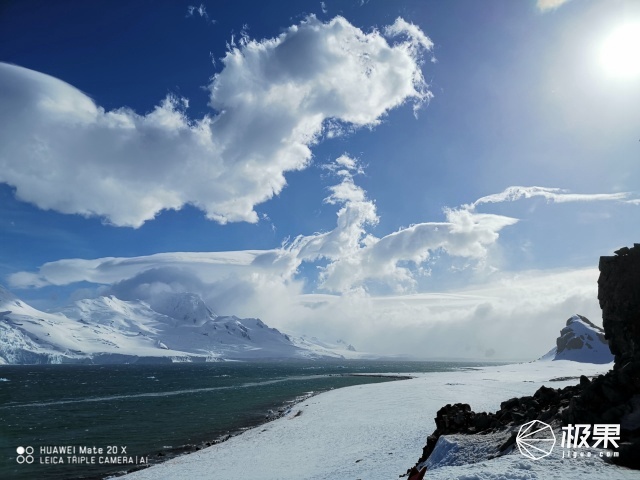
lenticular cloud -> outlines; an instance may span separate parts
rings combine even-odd
[[[365,33],[340,16],[325,24],[312,16],[275,38],[258,41],[245,38],[226,53],[222,69],[209,84],[211,114],[199,119],[188,118],[188,100],[169,96],[145,116],[125,107],[107,112],[84,93],[61,80],[17,66],[0,63],[0,182],[15,186],[17,198],[45,209],[87,216],[99,216],[112,225],[138,227],[165,209],[178,209],[189,203],[204,211],[207,217],[220,223],[259,220],[254,207],[278,194],[286,184],[285,172],[306,168],[311,158],[311,147],[324,136],[330,136],[341,123],[352,128],[376,125],[389,110],[411,100],[417,107],[431,96],[420,70],[420,56],[433,45],[419,28],[400,19],[381,32]]]

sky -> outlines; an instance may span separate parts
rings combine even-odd
[[[640,240],[640,5],[635,1],[543,0],[366,1],[192,2],[139,0],[135,2],[19,0],[0,5],[0,283],[37,308],[49,309],[83,298],[114,294],[121,299],[149,301],[168,292],[197,292],[217,314],[258,317],[283,331],[346,340],[362,351],[432,358],[533,359],[549,351],[565,321],[576,312],[601,325],[597,296],[598,258]]]

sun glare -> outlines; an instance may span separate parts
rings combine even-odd
[[[607,37],[602,45],[600,53],[600,61],[607,74],[619,78],[633,78],[640,77],[640,22],[634,22],[626,23],[618,27]]]

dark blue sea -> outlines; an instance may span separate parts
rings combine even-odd
[[[0,478],[24,480],[97,479],[194,451],[271,419],[305,396],[335,388],[394,380],[388,377],[367,376],[362,374],[426,372],[441,371],[482,365],[477,363],[348,361],[283,362],[225,362],[201,364],[143,365],[45,365],[0,367]]]

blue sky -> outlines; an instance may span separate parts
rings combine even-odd
[[[126,299],[147,299],[167,291],[196,291],[219,313],[258,317],[279,328],[349,340],[362,350],[419,355],[502,358],[542,354],[569,316],[580,312],[598,323],[597,258],[638,240],[640,197],[640,71],[637,34],[615,42],[623,28],[640,31],[640,7],[633,1],[353,1],[333,2],[7,2],[0,8],[0,282],[40,309],[88,296],[115,294]],[[506,330],[514,336],[510,347],[501,338]]]

